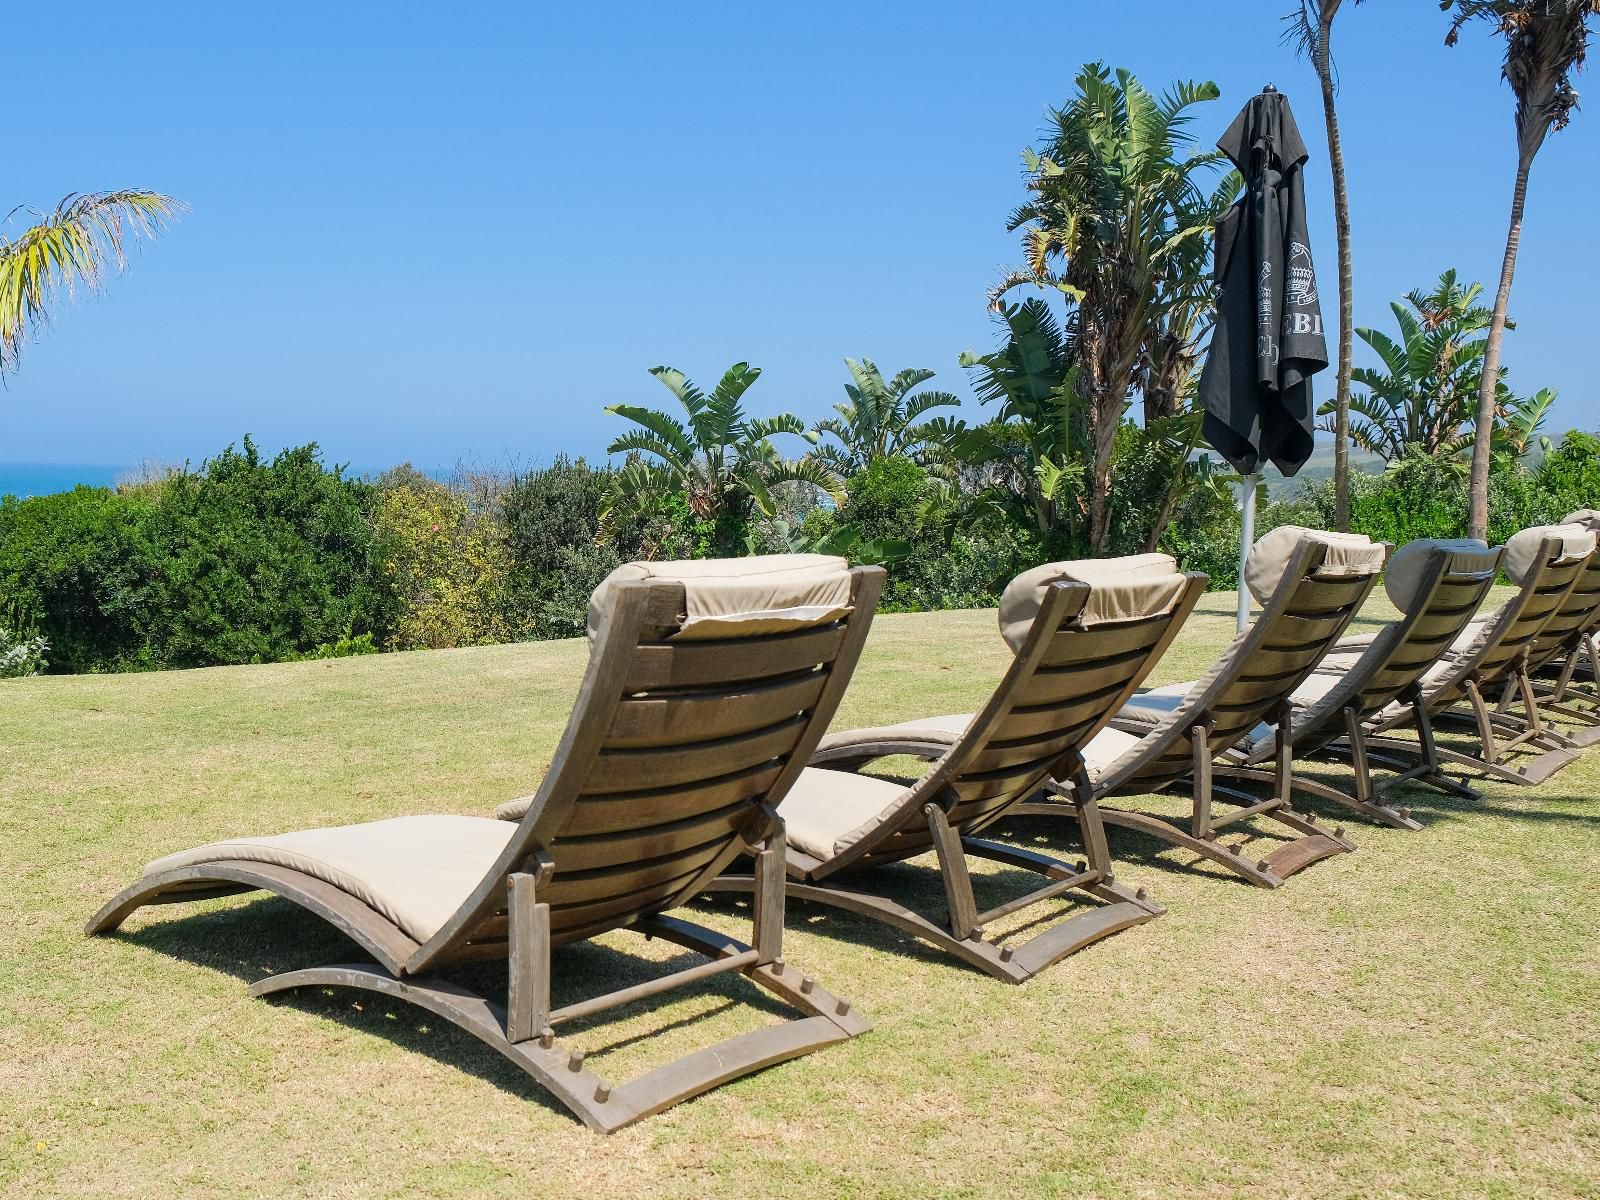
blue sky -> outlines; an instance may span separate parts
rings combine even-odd
[[[6,14],[15,105],[0,200],[46,208],[66,192],[141,185],[179,196],[193,210],[104,294],[67,305],[0,394],[0,461],[56,462],[196,461],[249,431],[268,447],[317,440],[332,458],[359,466],[539,463],[562,451],[597,455],[622,424],[603,404],[672,402],[645,369],[666,362],[707,383],[741,358],[765,368],[750,407],[820,417],[842,394],[844,354],[938,370],[940,384],[969,395],[957,354],[994,342],[984,291],[1017,253],[1003,220],[1021,195],[1019,156],[1087,59],[1127,66],[1157,89],[1178,78],[1213,78],[1224,91],[1194,126],[1203,142],[1214,140],[1250,93],[1271,80],[1291,97],[1313,156],[1309,171],[1314,244],[1331,321],[1335,262],[1320,104],[1312,71],[1278,41],[1285,0],[1218,5],[1061,3],[1028,9],[967,3],[754,5],[310,4],[99,7],[63,39],[58,16],[40,5]],[[1357,324],[1390,325],[1387,301],[1453,267],[1491,285],[1498,271],[1513,167],[1512,96],[1498,79],[1498,47],[1479,29],[1448,51],[1437,6],[1418,1],[1348,7],[1335,40],[1354,213]],[[1536,163],[1506,356],[1517,389],[1560,388],[1556,426],[1600,426],[1600,390],[1593,382],[1600,252],[1590,219],[1600,176],[1600,112],[1581,112]]]

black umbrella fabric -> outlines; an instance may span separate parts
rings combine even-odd
[[[1219,288],[1217,320],[1200,388],[1206,440],[1243,474],[1257,474],[1264,460],[1271,460],[1285,476],[1294,476],[1313,452],[1313,401],[1310,377],[1329,365],[1308,235],[1302,167],[1308,156],[1285,96],[1269,88],[1249,101],[1217,144],[1244,176],[1246,191],[1217,226],[1214,275]]]

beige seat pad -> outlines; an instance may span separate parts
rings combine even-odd
[[[402,817],[355,825],[308,830],[279,835],[221,841],[160,858],[145,866],[145,876],[228,859],[257,862],[294,870],[331,884],[374,909],[415,941],[424,942],[443,926],[484,878],[518,827],[503,821],[465,816],[430,815]]]
[[[1119,721],[1133,720],[1153,724],[1158,722],[1177,710],[1193,689],[1196,681],[1187,681],[1162,686],[1142,691],[1133,696],[1116,715]]]
[[[1473,651],[1481,638],[1485,629],[1494,619],[1494,615],[1472,619],[1454,640],[1446,653],[1446,657],[1460,657]]]
[[[1138,746],[1143,739],[1138,736],[1113,727],[1107,727],[1098,732],[1083,749],[1082,753],[1091,780],[1097,780],[1114,763],[1130,750]]]
[[[909,790],[901,784],[845,770],[806,767],[779,807],[789,845],[823,862],[839,856],[878,828],[899,806]]]
[[[1344,680],[1344,672],[1313,673],[1291,693],[1290,701],[1296,710],[1309,710],[1340,686]],[[1243,740],[1240,747],[1247,755],[1254,755],[1272,744],[1275,738],[1275,727],[1264,722],[1253,727]],[[1351,655],[1348,662],[1353,663],[1359,655]]]
[[[924,740],[941,745],[953,745],[970,724],[975,714],[965,713],[921,718],[890,725],[841,731],[827,735],[819,744],[818,753],[837,748],[869,745],[883,741],[902,740]]]

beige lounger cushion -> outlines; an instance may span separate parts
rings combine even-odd
[[[245,860],[294,870],[331,884],[372,908],[417,942],[425,942],[455,913],[487,873],[518,827],[512,823],[469,816],[426,815],[401,817],[362,824],[216,842],[157,859],[144,867],[145,876],[223,860]]]
[[[952,746],[970,724],[975,714],[965,713],[921,718],[890,725],[841,731],[825,736],[819,744],[817,753],[850,745],[877,744],[885,740],[905,739]]]
[[[1083,626],[1155,616],[1170,611],[1188,584],[1171,555],[1152,553],[1105,559],[1054,562],[1030,569],[1013,579],[1002,594],[999,605],[1000,633],[1014,651],[1022,646],[1051,584],[1064,580],[1086,583],[1093,589],[1077,621]]]
[[[1291,704],[1298,710],[1308,710],[1320,702],[1344,682],[1345,674],[1341,673],[1313,673],[1297,687],[1290,697]],[[1274,727],[1264,722],[1254,727],[1245,737],[1242,748],[1250,755],[1254,755],[1274,741],[1276,734]],[[1359,656],[1353,655],[1348,657],[1346,666],[1353,665]]]
[[[1139,736],[1111,726],[1098,732],[1081,751],[1091,779],[1096,780],[1114,763],[1124,755],[1138,746],[1143,739]]]
[[[1497,566],[1498,552],[1487,547],[1486,543],[1473,539],[1418,539],[1403,545],[1390,559],[1384,577],[1385,590],[1390,600],[1402,614],[1408,614],[1424,581],[1424,575],[1431,552],[1439,548],[1453,554],[1452,569],[1459,572],[1491,571]]]
[[[778,633],[836,620],[849,612],[852,583],[847,561],[841,557],[813,554],[788,554],[741,558],[627,563],[612,571],[593,593],[588,610],[588,635],[592,644],[611,610],[614,584],[637,580],[669,580],[685,584],[686,618],[677,638],[698,639]]]
[[[806,767],[779,807],[789,845],[823,862],[836,857],[866,837],[897,809],[908,792],[904,785],[850,771]]]
[[[1600,510],[1586,508],[1577,510],[1563,518],[1561,524],[1576,524],[1600,533]]]
[[[1507,539],[1502,567],[1508,578],[1519,585],[1525,583],[1534,572],[1546,564],[1540,557],[1541,545],[1547,538],[1560,542],[1557,561],[1563,563],[1587,556],[1595,550],[1597,534],[1581,525],[1565,524],[1529,527]]]
[[[1301,541],[1307,539],[1326,544],[1329,548],[1321,570],[1326,574],[1370,574],[1382,568],[1386,551],[1382,543],[1374,543],[1364,535],[1338,533],[1285,525],[1272,530],[1254,544],[1246,561],[1245,584],[1258,602],[1265,603],[1274,593]]]

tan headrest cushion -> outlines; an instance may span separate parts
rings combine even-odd
[[[1286,525],[1272,530],[1256,542],[1246,560],[1245,583],[1257,601],[1265,604],[1279,584],[1290,560],[1303,540],[1317,541],[1329,547],[1321,571],[1326,574],[1376,574],[1384,565],[1385,549],[1383,543],[1374,543],[1364,535],[1331,532]]]
[[[1506,575],[1516,584],[1523,584],[1547,564],[1539,558],[1542,544],[1546,539],[1554,539],[1560,543],[1554,563],[1563,563],[1588,556],[1596,548],[1596,534],[1582,525],[1574,524],[1529,527],[1507,539],[1502,567]]]
[[[1001,634],[1015,652],[1023,645],[1051,584],[1064,580],[1089,584],[1092,590],[1077,621],[1085,625],[1147,617],[1170,611],[1186,584],[1186,577],[1177,570],[1176,560],[1166,554],[1152,553],[1115,558],[1058,562],[1035,567],[1013,579],[1000,597],[999,620]]]
[[[1431,551],[1442,550],[1450,555],[1446,568],[1447,572],[1464,573],[1495,570],[1500,556],[1499,548],[1490,550],[1484,542],[1474,539],[1418,539],[1408,543],[1395,552],[1389,561],[1384,578],[1384,586],[1389,599],[1402,614],[1408,614],[1421,588]]]
[[[588,614],[588,635],[592,644],[611,610],[615,584],[638,580],[670,580],[685,584],[686,618],[677,638],[703,639],[773,633],[822,624],[840,618],[850,610],[852,580],[846,559],[821,554],[788,554],[742,558],[627,563],[612,571],[592,594]]]
[[[1572,524],[1580,525],[1600,533],[1600,510],[1586,508],[1577,510],[1564,517],[1561,523],[1565,525]]]

